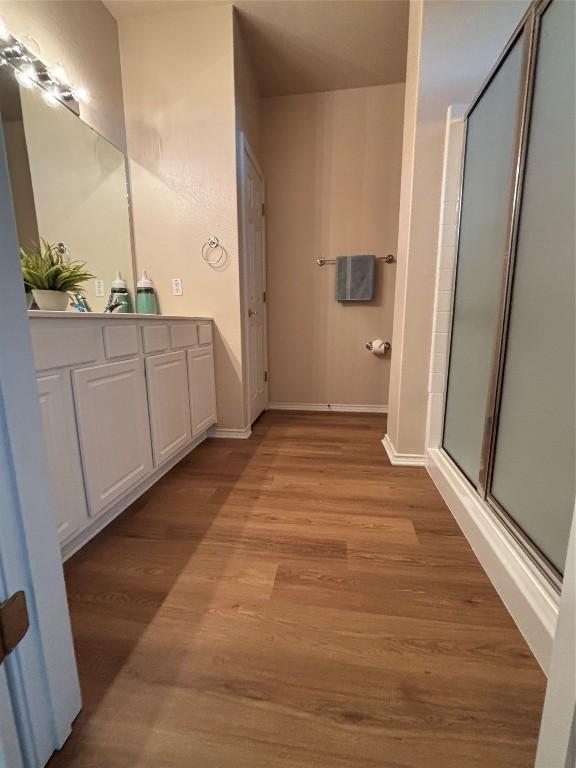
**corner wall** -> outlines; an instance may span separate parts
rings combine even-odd
[[[365,349],[365,343],[375,338],[391,339],[394,296],[395,265],[378,262],[376,300],[367,304],[339,304],[335,299],[335,265],[316,266],[317,257],[370,253],[380,256],[396,252],[401,168],[404,83],[392,85],[262,99],[262,158],[267,188],[267,245],[270,395],[271,405],[349,405],[385,409],[388,402],[389,357],[375,357]]]
[[[214,318],[218,427],[242,430],[245,426],[241,328],[236,171],[236,128],[232,6],[225,5],[202,6],[194,9],[126,19],[119,23],[127,134],[130,160],[137,270],[146,269],[154,282],[162,313],[180,315],[206,315]],[[224,266],[212,268],[201,258],[202,243],[215,234],[228,252]],[[183,297],[172,296],[170,278],[179,276],[183,282]]]

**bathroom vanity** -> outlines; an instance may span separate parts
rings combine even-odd
[[[211,319],[129,314],[70,313],[30,311],[29,316],[44,434],[37,437],[45,441],[60,540],[64,560],[75,552],[203,440],[216,419],[212,323]]]

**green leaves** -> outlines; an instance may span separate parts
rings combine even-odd
[[[35,245],[28,249],[20,248],[22,274],[25,286],[26,292],[33,290],[52,290],[79,294],[83,296],[85,292],[82,284],[95,276],[86,270],[86,263],[78,261],[65,261],[63,256],[55,246],[42,239],[40,245]]]

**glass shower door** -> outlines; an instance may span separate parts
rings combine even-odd
[[[518,147],[518,130],[520,124],[528,30],[523,29],[502,59],[498,68],[468,115],[467,122],[455,292],[443,439],[443,448],[475,487],[479,478],[486,413],[501,302],[502,284],[510,233],[510,206]]]
[[[555,0],[541,14],[523,188],[519,219],[507,337],[502,370],[501,400],[495,436],[489,500],[510,517],[561,574],[563,570],[575,495],[576,456],[575,370],[576,326],[575,243],[575,73],[574,32],[576,25],[575,3]]]

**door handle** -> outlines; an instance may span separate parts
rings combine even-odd
[[[0,665],[8,654],[12,652],[25,635],[29,627],[29,620],[26,602],[26,597],[24,591],[19,591],[14,594],[4,602],[0,603]]]
[[[258,312],[257,311],[252,309],[253,308],[249,308],[248,311],[248,317],[250,318],[253,316],[258,314]]]

